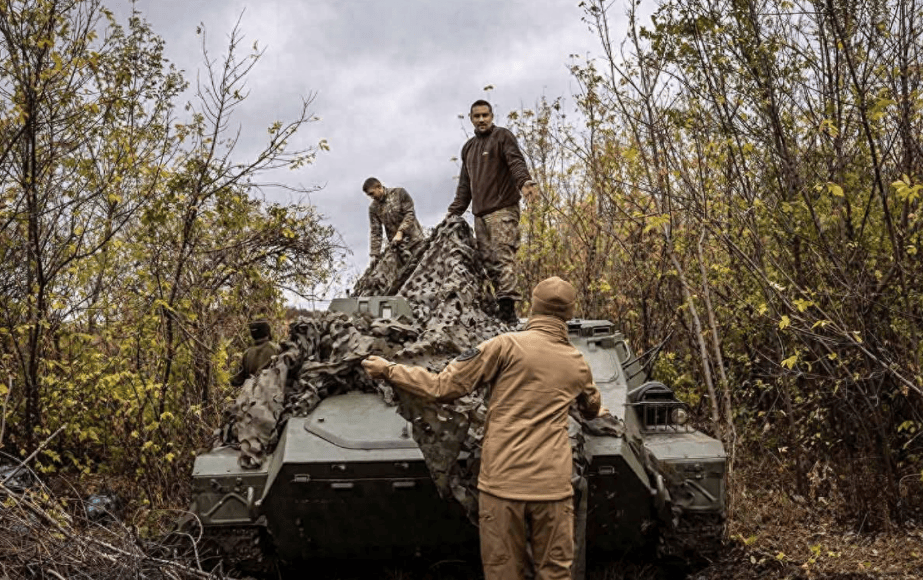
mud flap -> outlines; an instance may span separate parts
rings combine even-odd
[[[574,512],[575,516],[574,521],[574,530],[575,550],[571,573],[572,580],[584,580],[586,573],[587,524],[588,498],[588,483],[586,477],[581,477],[574,483]]]
[[[654,472],[653,475],[655,486],[652,490],[657,514],[663,525],[671,530],[675,529],[678,519],[673,509],[671,496],[666,486],[664,478],[661,474]]]

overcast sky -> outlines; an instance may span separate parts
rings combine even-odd
[[[306,127],[300,137],[304,145],[326,139],[332,150],[320,154],[314,165],[276,177],[292,184],[323,187],[309,199],[338,231],[351,252],[347,275],[360,274],[368,262],[368,202],[360,187],[365,178],[376,175],[387,187],[404,186],[415,200],[418,219],[425,228],[440,222],[453,196],[458,165],[453,162],[472,127],[457,117],[477,98],[487,98],[494,104],[496,124],[503,125],[507,112],[534,105],[543,95],[551,99],[562,96],[570,103],[575,87],[567,68],[573,54],[583,59],[600,54],[598,39],[586,24],[578,0],[137,0],[136,7],[166,41],[166,55],[193,82],[201,64],[201,38],[195,30],[204,23],[212,56],[218,56],[239,17],[247,49],[256,41],[266,52],[249,79],[250,94],[235,120],[243,129],[241,144],[253,144],[265,138],[267,126],[275,120],[291,119],[298,111],[302,96],[316,94],[312,110],[321,120]],[[610,13],[612,29],[622,35],[625,7],[616,0]],[[107,0],[123,22],[130,9],[129,0]],[[287,201],[290,195],[282,191],[268,194],[275,201]]]

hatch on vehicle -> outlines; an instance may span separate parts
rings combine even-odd
[[[412,425],[398,414],[395,407],[390,407],[379,397],[370,396],[365,393],[353,392],[325,399],[304,422],[305,430],[339,447],[347,449],[405,449],[418,447],[412,437]]]
[[[362,297],[334,298],[327,309],[332,312],[343,312],[351,316],[367,314],[380,319],[395,319],[402,318],[413,319],[413,313],[405,298],[397,296],[370,296]]]

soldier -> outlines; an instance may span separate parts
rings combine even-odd
[[[254,344],[247,349],[242,357],[239,370],[231,380],[231,386],[241,386],[250,377],[256,374],[268,365],[272,357],[279,354],[281,350],[281,346],[271,340],[271,328],[269,322],[263,319],[257,319],[249,323],[250,334]]]
[[[555,276],[539,283],[532,292],[532,311],[525,331],[499,335],[458,356],[438,375],[419,367],[401,365],[373,355],[362,362],[370,376],[387,380],[391,385],[429,400],[446,401],[465,395],[484,384],[490,391],[478,482],[481,556],[486,580],[522,579],[528,563],[526,543],[530,542],[536,578],[547,580],[569,579],[575,549],[572,477],[572,452],[567,430],[569,408],[575,399],[583,416],[593,418],[605,411],[585,358],[568,342],[566,321],[573,316],[576,293],[571,285]]]
[[[487,101],[479,100],[472,103],[469,116],[476,134],[464,144],[461,154],[462,166],[454,200],[447,210],[449,214],[462,215],[471,203],[474,216],[478,254],[490,277],[497,299],[498,317],[505,322],[514,324],[518,321],[514,303],[522,298],[516,287],[515,257],[520,242],[519,221],[520,215],[519,202],[521,197],[531,200],[536,191],[524,159],[514,136],[509,130],[494,125],[492,107]]]
[[[363,184],[363,190],[372,200],[369,209],[370,235],[370,257],[374,260],[380,256],[382,241],[382,226],[384,228],[390,248],[396,251],[400,267],[412,256],[416,244],[423,239],[422,229],[415,216],[413,200],[404,188],[385,188],[377,178],[369,177]]]

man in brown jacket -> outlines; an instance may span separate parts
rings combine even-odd
[[[370,177],[363,183],[363,191],[372,199],[369,209],[370,237],[370,257],[374,259],[380,256],[382,243],[382,227],[386,236],[385,240],[389,248],[395,251],[400,267],[412,256],[417,243],[424,238],[422,229],[415,215],[413,200],[404,188],[386,188],[376,177]]]
[[[471,105],[469,117],[475,129],[475,136],[467,141],[460,152],[462,165],[455,197],[448,209],[449,214],[462,215],[471,204],[475,220],[475,230],[478,254],[490,277],[497,300],[499,319],[509,323],[516,323],[515,302],[521,298],[516,285],[515,257],[520,243],[519,221],[520,217],[519,201],[523,195],[528,199],[535,195],[535,187],[515,137],[507,128],[494,126],[492,107],[487,101],[479,100]]]
[[[572,453],[567,431],[569,408],[575,399],[583,416],[591,419],[600,413],[601,399],[589,367],[580,352],[568,342],[566,320],[573,318],[576,293],[571,285],[555,276],[539,283],[532,292],[532,311],[525,331],[499,335],[460,355],[437,375],[425,369],[397,364],[373,355],[361,363],[372,377],[385,379],[395,387],[434,401],[450,401],[486,384],[490,392],[478,482],[481,555],[486,580],[523,579],[528,562],[526,543],[530,542],[537,580],[568,580],[574,555],[574,515],[572,499]]]

